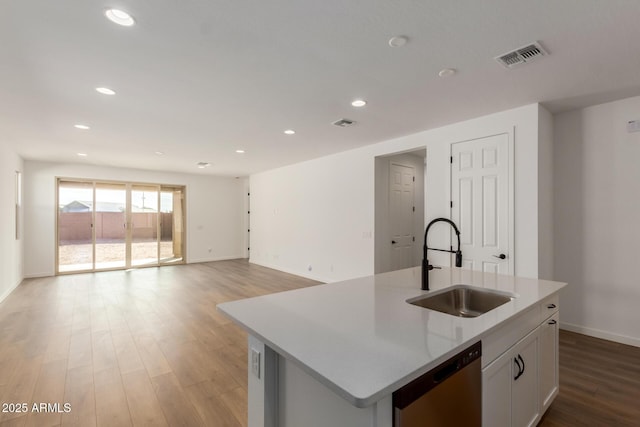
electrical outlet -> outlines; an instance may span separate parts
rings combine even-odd
[[[261,354],[258,350],[251,348],[251,371],[259,380],[260,376],[260,364]]]

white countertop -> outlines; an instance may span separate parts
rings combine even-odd
[[[219,304],[218,308],[279,354],[296,363],[309,374],[357,407],[367,407],[436,366],[443,361],[482,338],[486,333],[562,288],[564,283],[484,273],[454,268],[435,269],[430,272],[430,291],[420,291],[421,269],[417,267],[388,273]],[[516,295],[515,299],[477,318],[460,318],[406,303],[407,299],[457,284],[463,284],[509,292]]]

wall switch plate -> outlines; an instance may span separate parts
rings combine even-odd
[[[250,352],[251,358],[251,371],[259,380],[260,376],[260,360],[261,352],[253,348],[252,347]]]
[[[640,130],[640,120],[632,120],[627,122],[627,131],[630,132],[639,132]]]

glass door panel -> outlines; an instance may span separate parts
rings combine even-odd
[[[58,259],[58,272],[66,272],[92,270],[94,257],[93,246],[93,183],[88,182],[65,181],[61,180],[58,183],[58,243],[57,251]]]
[[[95,196],[95,270],[126,267],[127,239],[127,231],[126,227],[127,221],[127,189],[125,184],[105,183],[96,183]]]
[[[183,263],[185,258],[184,209],[185,188],[150,184],[139,184],[58,179],[57,248],[57,273],[125,268],[175,263]]]
[[[182,188],[177,188],[163,187],[161,193],[160,213],[161,217],[160,254],[160,262],[165,264],[170,263],[182,262],[184,258],[183,249],[184,230],[183,225],[183,220],[184,216],[183,209],[184,192]]]
[[[159,257],[159,188],[158,186],[137,185],[133,185],[131,192],[131,266],[153,265],[157,265]]]

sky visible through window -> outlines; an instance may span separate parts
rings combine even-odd
[[[74,201],[85,202],[90,202],[92,199],[92,190],[90,187],[84,188],[79,188],[59,187],[59,203],[62,207]],[[134,190],[132,193],[132,207],[140,209],[145,208],[146,211],[154,211],[157,201],[156,191],[142,191]],[[97,198],[99,202],[116,203],[122,203],[124,207],[125,194],[123,190],[97,189]],[[160,212],[173,212],[173,193],[169,191],[167,192],[161,192],[160,199]]]

